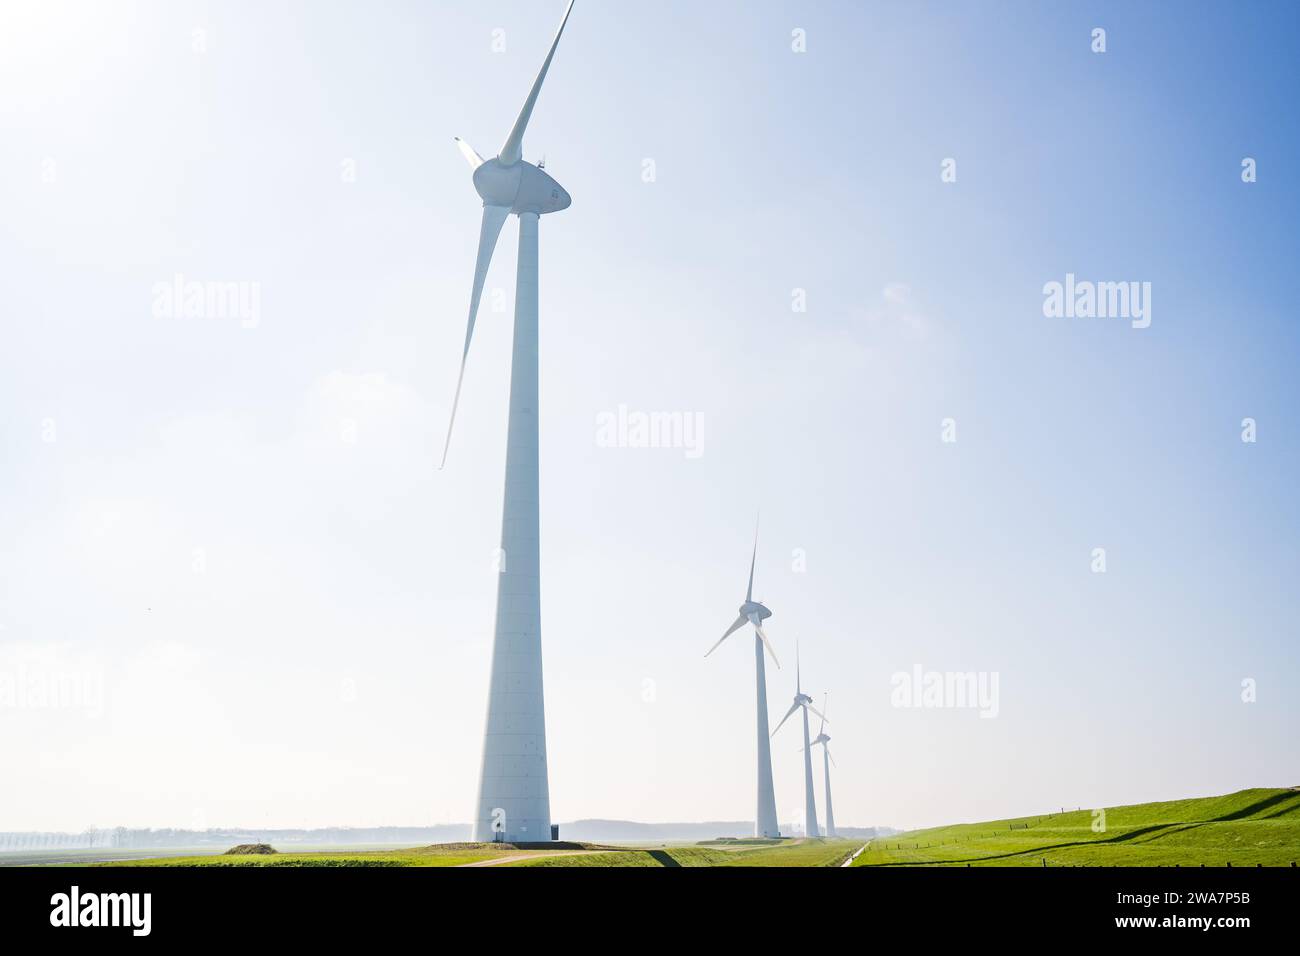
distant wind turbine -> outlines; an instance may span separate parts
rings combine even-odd
[[[551,839],[541,655],[538,434],[538,217],[568,208],[572,201],[566,190],[540,168],[523,160],[523,137],[573,5],[571,1],[530,92],[497,157],[486,160],[458,136],[456,144],[473,171],[473,184],[484,205],[461,364],[440,468],[445,465],[485,277],[504,222],[511,213],[519,217],[519,243],[501,549],[506,561],[499,577],[489,698],[478,796],[473,828],[475,841],[537,842]]]
[[[776,811],[772,770],[765,676],[764,647],[768,651],[779,668],[779,662],[761,623],[773,615],[767,607],[753,599],[753,587],[758,531],[756,527],[749,580],[745,602],[740,606],[738,617],[714,646],[705,654],[706,658],[731,635],[748,623],[755,628],[755,641],[757,725],[757,802],[755,835],[759,837],[775,838],[780,835]]]
[[[803,725],[805,780],[805,834],[809,837],[820,836],[816,815],[811,756],[811,746],[809,740],[809,725],[808,712],[811,711],[823,719],[823,730],[827,718],[812,705],[812,698],[801,691],[801,669],[797,644],[797,673],[796,694],[790,708],[772,733],[773,738],[791,715],[802,708]]]
[[[836,833],[831,796],[830,767],[834,760],[830,753],[828,744],[831,738],[825,733],[825,725],[828,721],[822,713],[822,723],[817,737],[812,741],[812,745],[822,745],[824,754],[825,788],[826,823],[826,837],[831,838],[836,837]],[[823,710],[828,709],[828,693],[824,700]]]

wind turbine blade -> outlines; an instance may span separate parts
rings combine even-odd
[[[724,634],[705,655],[705,657],[709,656],[728,637],[740,628],[748,621],[744,615],[740,615]]]
[[[801,673],[800,650],[799,643],[797,640],[796,645],[797,679],[797,694],[801,694]]]
[[[807,708],[813,713],[822,719],[823,725],[828,722],[828,720],[823,713],[814,707],[810,704],[806,704]]]
[[[827,720],[824,714],[824,710],[828,708],[828,691],[824,695],[823,713],[819,714],[822,719],[822,724],[818,734],[820,737],[824,730],[825,724]]]
[[[440,469],[445,466],[469,350],[482,291],[491,258],[502,227],[509,214],[509,208],[502,206],[484,205],[475,273],[462,358]]]
[[[753,583],[756,559],[756,552],[758,533],[758,521],[756,517],[756,526],[750,572],[746,599],[747,603],[753,601]]]
[[[479,166],[483,164],[484,160],[468,143],[459,137],[454,137],[455,141],[460,151],[472,169],[476,170]]]
[[[759,624],[755,621],[753,623],[758,636],[761,640],[779,669],[781,666],[770,641]]]
[[[771,736],[774,737],[775,735],[792,714],[794,714],[798,709],[799,705],[796,701],[790,708],[774,730],[772,732]]]
[[[522,157],[522,144],[524,134],[548,70],[573,6],[574,0],[570,1],[546,58],[516,121],[498,157],[503,165],[510,166],[518,162]]]
[[[833,757],[830,753],[828,747],[826,747],[826,752],[831,761],[832,765],[837,766],[837,764]]]

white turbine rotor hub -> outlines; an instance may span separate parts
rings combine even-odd
[[[497,158],[485,162],[474,171],[473,178],[475,189],[486,205],[505,207],[515,214],[530,213],[541,215],[562,211],[571,205],[571,198],[567,191],[547,173],[535,165],[522,161],[506,166]]]

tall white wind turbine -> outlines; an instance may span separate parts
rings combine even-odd
[[[440,468],[445,465],[478,308],[491,258],[505,220],[511,213],[519,217],[519,243],[501,547],[503,563],[499,577],[487,718],[473,834],[476,841],[538,842],[551,839],[542,671],[540,617],[538,421],[538,217],[570,207],[571,195],[544,171],[522,159],[523,137],[573,5],[570,1],[545,60],[498,156],[487,161],[459,137],[455,142],[473,170],[473,185],[484,203],[463,354]]]
[[[797,645],[797,675],[796,694],[790,708],[772,733],[773,738],[791,715],[802,708],[803,726],[805,781],[805,836],[816,837],[820,835],[816,814],[809,734],[809,710],[823,719],[823,731],[826,719],[822,713],[812,706],[812,698],[801,691],[801,669]]]
[[[828,721],[822,713],[822,722],[818,736],[811,742],[814,746],[820,744],[823,748],[825,779],[826,835],[829,839],[837,836],[835,827],[831,794],[830,769],[833,759],[829,751],[829,742],[831,738],[825,733],[825,725]],[[824,703],[823,711],[827,709],[828,697],[827,693]],[[809,765],[809,776],[811,771]]]
[[[776,814],[768,721],[764,650],[765,646],[779,668],[779,661],[762,627],[762,622],[772,616],[772,612],[761,603],[753,600],[753,583],[756,558],[757,532],[756,528],[746,599],[739,609],[739,615],[717,643],[705,654],[706,658],[731,635],[749,622],[755,629],[755,643],[757,714],[757,802],[755,832],[756,837],[777,838],[780,834]]]

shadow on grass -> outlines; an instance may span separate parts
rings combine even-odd
[[[1137,829],[1108,839],[1076,841],[1046,845],[1005,853],[959,859],[897,862],[867,864],[863,866],[930,866],[980,862],[1038,855],[1051,851],[1080,847],[1094,847],[1126,843],[1140,837],[1156,833],[1163,837],[1174,828],[1191,828],[1181,824],[1161,824]]]
[[[1287,814],[1300,807],[1300,792],[1287,791],[1272,795],[1235,812],[1215,818],[1211,822],[1226,822],[1244,819],[1276,806],[1280,803],[1288,803],[1292,804],[1266,817],[1270,818]]]

